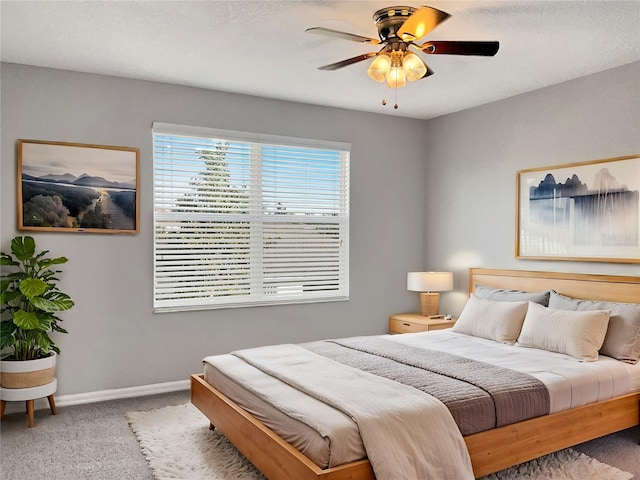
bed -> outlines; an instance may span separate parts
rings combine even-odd
[[[543,416],[464,436],[464,441],[470,457],[474,476],[479,477],[569,446],[631,427],[640,424],[640,390],[636,389],[629,392]],[[335,479],[375,479],[371,463],[365,458],[326,468],[320,467],[249,412],[220,391],[205,380],[204,373],[191,376],[192,402],[245,456],[270,479]],[[614,302],[638,303],[640,296],[640,277],[557,273],[511,270],[469,269],[469,292],[475,294],[477,284],[484,288],[516,290],[526,292],[538,292],[552,289],[562,295],[570,298]]]

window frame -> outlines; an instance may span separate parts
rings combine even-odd
[[[154,122],[152,128],[153,150],[153,266],[154,270],[153,295],[154,312],[165,312],[242,307],[340,301],[349,300],[349,249],[350,143],[292,137]],[[173,211],[169,213],[159,211],[157,141],[157,136],[166,137],[202,138],[204,143],[207,139],[242,144],[250,144],[250,151],[256,145],[261,148],[259,154],[250,153],[250,169],[256,168],[253,162],[259,162],[260,173],[248,182],[262,192],[265,188],[265,182],[261,179],[265,166],[262,148],[266,146],[289,149],[327,150],[340,155],[336,192],[339,198],[339,213],[334,220],[333,214],[314,215],[309,213],[302,213],[278,216],[266,212],[261,193],[250,200],[254,213],[247,216],[247,222],[250,227],[251,246],[250,251],[251,286],[249,295],[239,295],[233,299],[215,296],[207,302],[203,300],[193,301],[174,299],[170,301],[159,300],[158,293],[160,256],[158,244],[160,222],[170,218],[179,219],[182,215]],[[335,225],[339,241],[338,254],[330,258],[336,258],[339,266],[336,276],[338,289],[326,292],[310,290],[306,292],[303,283],[302,290],[289,295],[278,293],[271,298],[266,292],[265,271],[262,267],[262,261],[268,256],[265,252],[266,239],[263,235],[255,241],[256,230],[262,231],[262,225],[279,223],[305,225],[318,224]],[[223,217],[231,214],[221,213]],[[254,284],[257,277],[259,284]],[[256,268],[261,270],[256,274]]]

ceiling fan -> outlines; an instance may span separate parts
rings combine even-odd
[[[371,52],[330,64],[319,67],[320,70],[336,70],[371,58],[376,57],[367,70],[369,77],[378,82],[386,82],[387,86],[398,89],[405,86],[407,81],[413,81],[430,76],[434,73],[413,50],[428,54],[491,56],[495,55],[499,48],[499,41],[427,41],[419,45],[415,43],[424,37],[441,23],[450,17],[448,13],[426,6],[419,8],[404,6],[394,6],[381,9],[374,13],[373,18],[378,30],[380,40],[322,27],[307,28],[306,32],[373,45],[383,45],[377,52]]]

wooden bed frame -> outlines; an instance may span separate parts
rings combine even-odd
[[[471,459],[476,478],[574,445],[640,424],[640,393],[633,393],[612,399],[486,431],[464,437]],[[203,375],[191,375],[191,402],[206,415],[210,422],[230,440],[244,456],[270,479],[313,480],[374,480],[375,476],[368,460],[362,460],[337,467],[322,469],[227,397],[204,381]],[[637,303],[640,298],[640,277],[471,268],[469,272],[469,292],[473,293],[477,284],[500,288],[528,291],[541,291],[551,289],[570,297],[596,300]]]

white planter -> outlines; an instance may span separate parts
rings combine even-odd
[[[37,387],[49,384],[54,380],[57,355],[53,352],[49,357],[33,360],[22,361],[10,360],[4,360],[0,361],[0,386],[4,389],[20,389]]]
[[[17,389],[13,388],[9,389],[0,387],[0,400],[7,401],[23,401],[47,397],[54,394],[57,389],[57,380],[55,377],[53,381],[47,384],[35,387],[27,388],[21,388]]]

